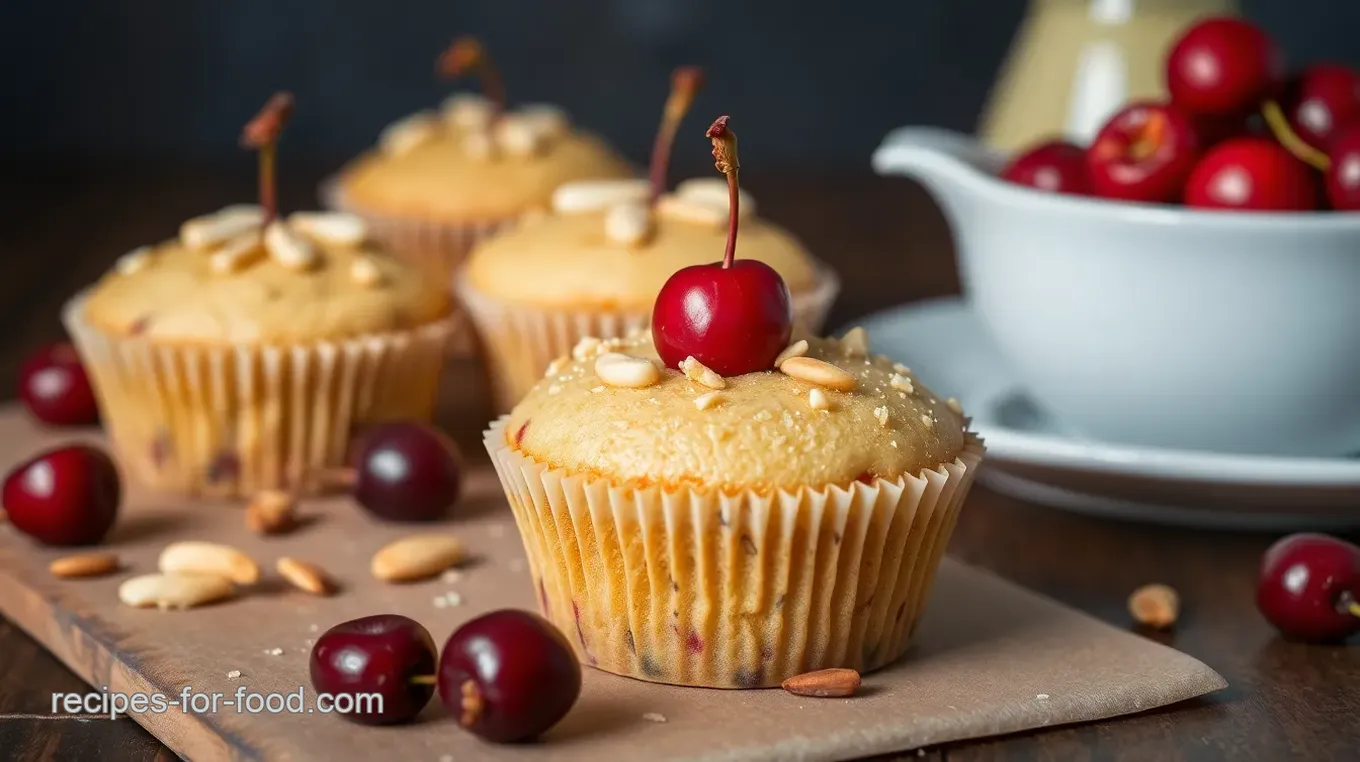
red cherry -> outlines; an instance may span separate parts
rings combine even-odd
[[[364,508],[382,518],[399,521],[432,521],[446,517],[459,495],[461,483],[460,459],[456,445],[432,426],[416,422],[389,422],[375,426],[364,434],[356,458],[354,496]]]
[[[405,616],[387,614],[369,616],[341,623],[324,632],[313,646],[310,657],[310,678],[316,691],[330,694],[334,712],[358,723],[376,725],[410,721],[426,706],[433,694],[436,654],[434,642],[426,628]]]
[[[1001,173],[1001,177],[1011,182],[1051,192],[1081,195],[1090,195],[1092,191],[1085,150],[1069,142],[1058,140],[1052,140],[1038,145],[1015,158]]]
[[[1199,138],[1192,122],[1185,114],[1167,104],[1152,102],[1135,102],[1115,114],[1100,130],[1087,153],[1087,162],[1093,187],[1098,195],[1106,198],[1156,203],[1174,201],[1181,196],[1183,185],[1198,157]]]
[[[1288,83],[1283,99],[1282,107],[1295,134],[1310,146],[1324,152],[1329,152],[1333,140],[1339,131],[1353,124],[1360,123],[1360,73],[1342,65],[1322,64],[1306,68]]]
[[[1331,208],[1342,211],[1360,211],[1360,123],[1344,129],[1337,134],[1332,142],[1329,165],[1325,177],[1326,191]]]
[[[1360,607],[1356,604],[1360,595],[1360,547],[1326,535],[1302,533],[1285,537],[1270,547],[1263,556],[1257,587],[1257,606],[1266,619],[1285,636],[1297,640],[1321,642],[1338,640],[1360,630]]]
[[[580,664],[565,636],[544,618],[527,611],[507,609],[492,612],[467,622],[449,637],[439,659],[438,685],[441,701],[462,727],[489,741],[504,743],[526,740],[542,734],[564,717],[580,695],[582,676]]]
[[[1199,114],[1228,115],[1254,110],[1261,102],[1277,93],[1284,79],[1284,60],[1280,49],[1264,31],[1249,22],[1234,18],[1212,17],[1191,26],[1170,49],[1166,64],[1166,80],[1172,103],[1185,111]]]
[[[43,347],[31,355],[21,366],[19,396],[32,415],[40,421],[53,425],[64,426],[92,425],[99,421],[99,413],[93,391],[78,354],[70,343],[63,342]]]
[[[1319,208],[1315,177],[1311,169],[1277,143],[1262,138],[1240,138],[1223,143],[1208,152],[1192,171],[1186,187],[1185,200],[1187,206],[1202,208],[1259,211],[1309,211]]]
[[[668,367],[677,368],[690,355],[722,376],[734,376],[771,369],[779,353],[787,347],[792,329],[790,296],[786,284],[775,270],[759,261],[734,259],[739,219],[736,140],[723,115],[705,133],[713,141],[716,166],[727,176],[729,188],[729,230],[724,260],[720,263],[691,266],[677,271],[666,281],[657,297],[652,318],[652,334],[659,356]]]
[[[89,445],[71,445],[43,452],[15,467],[6,476],[3,483],[3,503],[9,520],[17,529],[44,544],[58,546],[90,545],[100,543],[116,520],[122,492],[120,476],[111,458],[103,451]]]

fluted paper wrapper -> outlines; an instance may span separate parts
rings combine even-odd
[[[448,338],[456,322],[453,317],[403,332],[287,346],[222,345],[170,345],[143,338],[107,334],[82,319],[83,297],[77,296],[64,309],[63,320],[86,367],[121,466],[143,484],[161,490],[220,497],[246,496],[262,489],[316,490],[316,470],[346,465],[347,449],[354,432],[365,424],[394,419],[428,419],[433,411]]]
[[[906,652],[958,514],[984,452],[981,441],[971,436],[956,460],[912,477],[771,494],[615,486],[608,478],[546,466],[506,444],[504,417],[491,425],[484,438],[522,535],[542,612],[572,640],[583,662],[613,673],[655,682],[718,688],[771,687],[794,675],[822,668],[845,667],[867,672],[889,664]]]
[[[547,309],[509,303],[478,291],[461,272],[455,279],[455,292],[465,308],[475,330],[486,364],[495,405],[498,412],[508,412],[543,376],[553,359],[568,355],[580,340],[587,337],[604,339],[621,338],[650,324],[651,311]],[[812,289],[791,295],[794,325],[815,334],[819,332],[839,292],[839,279],[830,269],[821,266],[817,283]]]

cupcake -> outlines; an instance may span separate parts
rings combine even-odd
[[[773,269],[753,259],[735,259],[736,209],[723,263],[685,268],[668,280],[658,293],[651,328],[622,339],[585,338],[484,435],[524,541],[541,609],[573,642],[583,661],[615,674],[664,683],[721,688],[762,688],[811,670],[841,666],[869,672],[904,654],[984,449],[954,400],[943,401],[887,357],[870,355],[867,335],[858,328],[839,340],[805,338],[794,341],[787,286]],[[710,129],[718,162],[736,190],[735,140],[723,118]]]
[[[577,179],[631,177],[635,172],[628,162],[593,134],[574,128],[563,110],[543,103],[509,110],[501,80],[482,47],[474,40],[462,37],[440,58],[439,71],[449,77],[474,71],[480,74],[486,95],[457,94],[446,100],[439,112],[419,112],[390,125],[380,134],[376,148],[353,161],[321,189],[324,204],[332,209],[351,212],[365,219],[378,239],[447,287],[449,276],[475,242],[515,221],[524,211],[547,208],[555,187]]]
[[[561,186],[553,195],[553,209],[477,246],[456,278],[455,287],[483,343],[498,410],[508,410],[534,384],[554,358],[564,354],[583,337],[619,337],[646,324],[656,295],[671,274],[684,267],[713,261],[728,234],[729,192],[722,180],[694,179],[680,183],[674,192],[666,193],[665,167],[672,135],[699,84],[695,71],[683,68],[674,78],[652,162],[651,181],[582,181]],[[755,201],[742,190],[738,195],[744,256],[769,264],[782,276],[791,293],[795,322],[809,330],[819,329],[839,289],[837,277],[786,230],[755,215]]]
[[[278,95],[246,130],[245,140],[261,153],[261,204],[233,206],[183,223],[178,238],[128,252],[103,279],[68,303],[63,318],[89,371],[112,442],[127,473],[152,488],[203,495],[240,497],[268,487],[308,491],[318,470],[344,465],[352,430],[385,419],[426,419],[433,410],[444,347],[453,326],[448,292],[369,241],[363,221],[345,214],[299,212],[280,219],[276,214],[273,184],[273,149],[292,99]]]

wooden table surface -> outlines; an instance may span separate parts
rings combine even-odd
[[[1216,760],[1355,759],[1360,748],[1360,648],[1297,645],[1278,640],[1253,608],[1252,595],[1257,559],[1273,536],[1165,528],[1081,517],[1027,504],[978,487],[971,495],[951,548],[953,554],[1117,625],[1130,626],[1125,599],[1140,584],[1163,581],[1181,592],[1185,613],[1172,634],[1149,635],[1201,659],[1226,677],[1231,687],[1215,696],[1134,717],[934,748],[902,759],[969,760]],[[195,167],[161,172],[11,172],[0,180],[0,324],[10,326],[0,348],[0,378],[14,379],[25,352],[61,335],[57,317],[64,298],[97,278],[116,256],[138,245],[170,236],[183,219],[251,196],[253,178],[239,167],[223,171]],[[900,302],[958,293],[947,225],[924,191],[907,181],[875,178],[868,174],[761,174],[753,169],[742,176],[769,216],[783,221],[841,273],[845,289],[832,318],[833,326]],[[13,625],[0,618],[0,757],[19,760],[160,760],[175,756],[128,718],[112,721],[49,714],[51,693],[86,690],[79,680]],[[477,433],[488,417],[467,398],[476,378],[468,372],[452,381],[442,417],[470,454],[479,452]],[[285,167],[282,195],[287,208],[310,206],[317,173]]]

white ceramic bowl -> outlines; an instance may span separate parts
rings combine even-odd
[[[930,190],[944,210],[954,234],[965,293],[1029,391],[1049,412],[1074,430],[1095,439],[1144,445],[1257,454],[1335,456],[1360,451],[1360,213],[1233,213],[1114,202],[1041,192],[997,179],[1003,160],[964,135],[928,128],[904,128],[890,133],[872,159],[877,173],[915,176]]]

